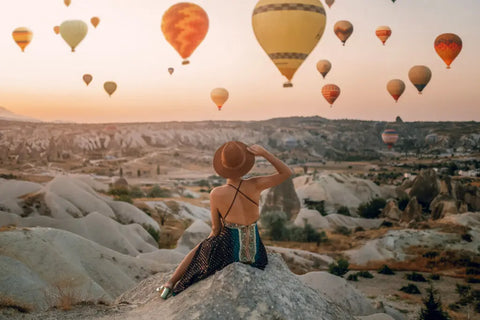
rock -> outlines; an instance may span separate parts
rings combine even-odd
[[[262,204],[261,212],[274,211],[281,211],[286,213],[288,221],[293,218],[299,213],[300,207],[300,202],[294,187],[293,182],[291,177],[285,181],[281,184],[272,188],[270,188],[264,197],[264,200]]]
[[[173,215],[176,219],[180,219],[201,220],[207,222],[211,220],[211,214],[210,210],[205,208],[193,205],[187,202],[177,201],[145,201],[146,205],[153,209],[154,208],[159,211],[167,212]]]
[[[302,208],[294,222],[295,225],[299,226],[304,227],[305,223],[306,222],[316,229],[334,230],[339,227],[346,227],[350,229],[353,229],[357,227],[361,227],[365,229],[374,229],[379,227],[382,223],[384,219],[373,219],[357,218],[343,215],[339,214],[330,214],[323,217],[318,211]]]
[[[126,179],[122,177],[115,180],[112,185],[112,188],[117,189],[128,189],[129,185]]]
[[[289,267],[291,271],[292,270],[297,274],[302,274],[314,270],[327,269],[330,264],[335,262],[335,260],[327,255],[323,255],[303,250],[269,246],[266,247],[269,251],[281,254],[282,257]]]
[[[447,194],[439,194],[433,200],[430,205],[431,217],[434,221],[442,218],[448,215],[453,215],[458,213],[457,209],[456,200],[451,196]]]
[[[200,220],[195,220],[192,225],[189,226],[184,232],[181,237],[178,241],[176,251],[181,253],[186,254],[192,249],[200,242],[208,237],[211,231],[211,227],[202,221]]]
[[[174,249],[160,249],[155,251],[147,253],[140,254],[136,257],[143,259],[147,259],[155,261],[164,264],[168,264],[176,266],[182,261],[185,256],[185,254],[181,253],[178,251]]]
[[[415,179],[409,193],[409,197],[416,197],[418,202],[423,206],[428,207],[433,199],[440,193],[440,182],[437,177],[436,172],[432,169],[422,169],[418,176]]]
[[[467,204],[468,211],[480,211],[480,187],[472,185],[459,184],[456,188],[456,197],[459,201],[460,200]]]
[[[388,201],[382,212],[380,216],[389,220],[390,221],[396,222],[400,221],[402,215],[402,211],[398,208],[397,202],[393,200],[389,200],[391,201]]]
[[[165,300],[161,299],[154,289],[165,282],[172,273],[162,274],[157,274],[143,281],[134,288],[128,291],[116,300],[117,304],[127,303],[133,305],[142,305],[125,314],[115,315],[115,319],[134,319],[138,320],[157,319],[161,315],[162,319],[177,320],[194,320],[198,319],[207,320],[268,319],[311,319],[334,320],[354,320],[352,316],[337,303],[302,283],[297,276],[290,272],[278,254],[269,254],[269,263],[264,271],[252,267],[241,263],[233,263],[210,277],[197,283],[178,295]],[[105,320],[114,318],[104,318]]]
[[[298,276],[302,282],[304,284],[316,290],[335,302],[340,305],[342,309],[346,311],[350,314],[356,316],[370,315],[376,312],[375,308],[373,307],[372,302],[362,295],[362,293],[356,289],[344,279],[324,271],[318,272],[310,272],[304,275]]]
[[[356,317],[356,319],[361,320],[395,320],[395,318],[385,313],[376,313],[378,314],[374,314],[366,316],[360,316]]]
[[[421,221],[422,219],[423,208],[422,207],[418,202],[416,197],[412,197],[406,207],[401,216],[401,221],[404,222],[417,221]]]
[[[0,178],[0,209],[7,212],[11,212],[19,215],[23,215],[24,211],[22,207],[23,203],[22,199],[18,199],[22,196],[31,193],[36,192],[44,187],[39,184],[30,182],[10,179],[10,180]]]

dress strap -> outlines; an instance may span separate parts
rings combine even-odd
[[[253,200],[247,195],[238,189],[240,189],[241,181],[238,187],[238,188],[232,185],[233,184],[227,184],[237,190],[237,192],[239,192],[240,193],[250,201],[256,205],[258,208],[258,203]]]
[[[229,213],[235,201],[237,196],[240,191],[240,190],[234,187],[236,190],[235,194],[230,206],[225,215],[223,218],[223,220],[225,220]],[[242,179],[239,184],[239,188],[240,187],[243,181]]]

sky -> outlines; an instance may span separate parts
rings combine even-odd
[[[73,0],[69,8],[60,0],[1,0],[0,5],[0,47],[2,51],[0,65],[0,105],[13,112],[48,121],[58,120],[80,122],[128,122],[226,120],[257,120],[293,116],[319,116],[331,119],[355,119],[393,121],[398,114],[405,121],[480,121],[480,71],[479,0],[397,0],[395,4],[388,0],[336,0],[330,10],[325,4],[327,19],[326,28],[322,38],[293,77],[294,88],[283,88],[284,78],[257,42],[252,28],[251,17],[256,0],[205,0],[191,1],[203,7],[209,17],[209,30],[204,40],[190,58],[190,64],[182,67],[181,58],[165,39],[160,27],[163,13],[177,1],[163,0]],[[432,43],[440,33],[455,33],[463,39],[463,49],[448,71],[435,51]],[[81,19],[89,24],[88,34],[73,54],[63,39],[53,32],[53,27],[71,19]],[[408,79],[408,70],[415,65],[427,65],[434,76],[420,96]],[[14,28],[26,26],[34,32],[32,41],[23,54],[10,35]],[[354,26],[353,34],[344,47],[332,31],[337,20],[349,20]],[[403,79],[407,88],[397,104],[386,90],[386,83],[393,78]],[[341,87],[341,94],[331,109],[321,94],[321,87],[329,82]],[[225,87],[230,92],[230,97],[220,112],[210,99],[210,91],[216,87]],[[324,81],[314,66],[319,59],[329,59],[334,66]],[[389,25],[393,33],[384,47],[374,33],[379,25]],[[118,85],[117,91],[109,98],[103,89],[104,81],[115,81]],[[81,77],[85,72],[93,75],[93,81],[87,88]],[[102,20],[95,30],[89,21],[94,15]],[[175,72],[171,77],[167,71],[168,67],[175,67]]]

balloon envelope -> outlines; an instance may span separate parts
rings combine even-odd
[[[331,107],[340,94],[340,89],[337,85],[333,84],[328,84],[322,87],[322,94],[324,97],[324,98],[330,103]]]
[[[327,0],[325,1],[329,8],[331,7],[335,0]]]
[[[88,86],[90,82],[91,82],[93,78],[92,75],[88,74],[84,74],[83,77],[83,79],[87,86]]]
[[[252,15],[252,24],[255,35],[260,45],[282,74],[290,81],[297,70],[317,44],[321,38],[325,30],[326,18],[325,10],[322,4],[319,0],[259,0],[256,5]],[[289,81],[284,87],[291,86]]]
[[[101,20],[97,17],[92,17],[90,21],[91,21],[92,25],[96,28],[100,21]]]
[[[108,81],[104,83],[104,88],[105,90],[109,95],[110,96],[115,92],[117,88],[117,84],[115,82],[111,81]]]
[[[223,105],[227,100],[229,96],[229,94],[227,90],[223,88],[216,88],[211,91],[211,98],[213,102],[217,105],[219,111],[220,111]]]
[[[399,136],[395,129],[387,129],[385,130],[384,130],[381,136],[384,143],[387,144],[388,149],[391,149],[393,146],[398,140]]]
[[[410,80],[412,83],[417,89],[419,93],[420,94],[421,94],[423,90],[429,82],[431,78],[432,74],[430,69],[427,67],[422,65],[418,65],[411,68],[408,75]]]
[[[317,69],[324,79],[325,77],[331,69],[331,63],[327,60],[319,60],[316,65]]]
[[[405,89],[405,84],[402,80],[398,79],[393,79],[388,82],[386,87],[388,92],[389,92],[396,102],[397,102],[400,97],[403,93]]]
[[[71,3],[71,0],[64,0],[64,4],[68,7]]]
[[[169,74],[172,75],[174,71],[174,68],[173,67],[169,67],[168,70]]]
[[[343,20],[336,22],[334,26],[334,32],[341,41],[342,41],[343,45],[345,45],[345,43],[349,37],[350,37],[353,32],[353,25],[348,21]]]
[[[461,51],[463,46],[461,38],[455,34],[451,33],[446,33],[440,35],[436,38],[434,43],[434,47],[437,53],[442,59],[446,63],[448,70],[450,67],[450,65],[455,59]]]
[[[85,37],[88,31],[88,27],[86,23],[80,20],[68,20],[63,22],[60,26],[60,33],[62,37],[72,49],[72,52],[74,52],[77,46]]]
[[[171,6],[163,15],[161,26],[162,31],[166,39],[184,60],[181,64],[187,64],[189,63],[187,59],[204,39],[207,33],[209,26],[209,21],[207,13],[198,5],[191,3],[182,2]]]
[[[59,34],[60,32],[60,27],[58,26],[54,26],[53,31],[54,29],[55,34]]]
[[[32,31],[29,29],[25,27],[20,27],[15,29],[12,33],[12,36],[14,40],[21,49],[23,53],[24,51],[27,45],[28,46],[32,39],[33,35]]]
[[[392,31],[391,31],[390,27],[386,26],[379,26],[376,30],[376,36],[379,38],[383,45],[385,45],[385,43],[391,35]]]

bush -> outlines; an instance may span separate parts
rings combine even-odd
[[[467,242],[472,242],[473,240],[471,235],[467,233],[465,233],[461,235],[462,240],[463,240]]]
[[[345,206],[341,206],[337,211],[337,213],[343,215],[347,216],[351,216],[349,208]]]
[[[365,231],[365,229],[363,227],[359,226],[355,228],[354,231],[354,232],[358,232]]]
[[[114,197],[114,200],[117,201],[121,201],[126,202],[131,204],[133,203],[133,199],[127,194],[122,194],[124,195],[118,195]]]
[[[143,225],[144,229],[154,238],[157,243],[158,243],[160,234],[159,233],[157,230],[150,225]]]
[[[369,201],[370,202],[360,204],[357,210],[357,212],[361,217],[373,219],[374,218],[378,218],[386,204],[385,200],[381,198],[376,198]]]
[[[144,192],[137,186],[133,187],[132,187],[130,191],[130,196],[133,198],[141,198],[145,196]]]
[[[420,294],[420,291],[417,286],[413,284],[409,284],[408,286],[404,286],[399,290],[401,291],[410,294]]]
[[[348,266],[349,268],[349,263],[347,260],[343,259],[340,259],[336,262],[338,263],[331,263],[329,266],[329,273],[336,275],[340,277],[341,277],[349,271]]]
[[[108,194],[115,196],[120,196],[129,195],[129,192],[127,188],[111,188],[108,192]]]
[[[308,199],[304,199],[304,203],[308,209],[318,211],[322,216],[326,216],[327,214],[326,210],[325,209],[325,201],[323,200],[319,201],[315,201]]]
[[[272,238],[272,240],[277,241],[288,240],[288,231],[286,227],[287,220],[286,213],[279,211],[272,211],[270,212],[266,212],[261,215],[261,223],[267,230],[268,236]]]
[[[207,180],[203,179],[198,181],[195,183],[197,186],[204,187],[208,187],[209,189],[210,185],[210,182]]]
[[[154,185],[147,194],[147,197],[152,198],[166,198],[171,197],[171,193],[170,190],[164,188],[160,188],[158,185]]]
[[[394,275],[395,273],[394,271],[385,264],[385,265],[382,266],[377,272],[380,274],[390,275]]]
[[[471,277],[467,277],[466,280],[467,283],[480,283],[480,279]]]
[[[440,297],[437,292],[431,285],[427,290],[427,297],[423,299],[423,302],[425,307],[421,309],[419,316],[419,320],[446,320],[450,319],[447,313],[442,310],[442,305]]]
[[[411,281],[418,282],[427,282],[427,281],[422,274],[416,273],[417,272],[413,272],[410,274],[406,274],[406,279]]]
[[[402,211],[404,211],[407,206],[409,202],[410,201],[408,197],[403,197],[398,200],[398,208]]]
[[[429,278],[430,279],[436,281],[440,280],[440,275],[436,274],[431,274]]]
[[[356,275],[364,278],[367,278],[370,279],[375,277],[368,271],[359,271],[361,272],[357,272]]]
[[[347,280],[352,281],[358,281],[358,277],[357,274],[350,274],[347,278]]]
[[[345,226],[338,226],[334,229],[334,233],[341,234],[347,236],[351,234],[351,230]]]
[[[389,228],[393,226],[393,223],[389,221],[384,220],[381,224],[380,227],[384,227]]]

